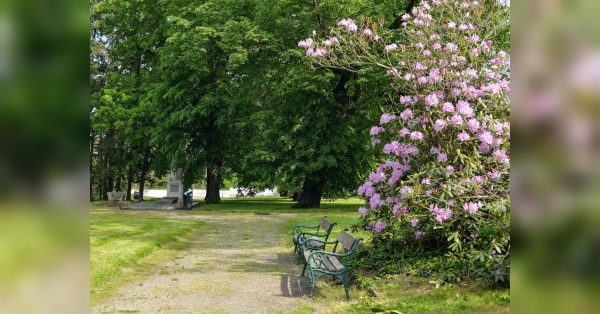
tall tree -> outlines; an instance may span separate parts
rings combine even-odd
[[[231,83],[235,78],[234,69],[246,60],[248,52],[243,46],[244,43],[262,41],[262,35],[253,32],[251,21],[255,2],[242,0],[214,0],[205,1],[201,4],[191,1],[179,1],[168,17],[169,36],[165,46],[159,50],[161,64],[157,69],[160,76],[160,84],[156,85],[154,103],[157,114],[154,142],[160,149],[163,159],[171,160],[171,168],[184,167],[184,184],[196,182],[206,175],[207,188],[206,203],[215,203],[220,201],[219,191],[224,169],[231,160],[238,158],[232,149],[239,137],[234,122],[230,99]]]
[[[384,12],[390,5],[384,3],[374,7],[360,1],[347,1],[343,3],[332,1],[300,1],[262,2],[257,14],[256,24],[271,34],[271,42],[247,66],[247,108],[251,108],[248,114],[256,129],[255,148],[245,157],[240,172],[241,183],[249,185],[260,183],[276,186],[299,194],[298,205],[302,207],[320,207],[321,197],[333,198],[347,195],[355,190],[365,178],[373,162],[368,130],[378,119],[377,107],[385,101],[386,90],[373,82],[377,78],[366,71],[356,73],[335,69],[320,69],[314,72],[298,47],[302,32],[318,32],[325,35],[329,27],[335,24],[337,20],[363,12],[374,14]],[[360,88],[378,86],[374,89]]]
[[[164,44],[165,38],[163,28],[165,18],[161,3],[149,1],[114,0],[101,2],[94,5],[95,13],[100,16],[98,29],[110,48],[110,65],[115,69],[107,77],[107,83],[99,94],[101,99],[105,99],[106,108],[96,108],[104,115],[102,123],[111,123],[111,128],[102,128],[111,132],[102,136],[114,136],[118,139],[117,146],[111,146],[103,159],[119,159],[117,169],[104,169],[105,172],[114,173],[117,177],[117,182],[122,184],[122,178],[126,176],[128,189],[126,198],[130,198],[130,188],[135,172],[139,178],[140,194],[142,200],[145,182],[152,164],[154,150],[149,141],[153,121],[152,116],[153,111],[142,105],[150,87],[149,80],[156,65],[158,48]]]

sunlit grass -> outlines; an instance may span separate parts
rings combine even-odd
[[[491,289],[479,287],[467,283],[463,286],[451,285],[445,285],[437,288],[425,279],[419,278],[409,278],[402,276],[390,276],[385,278],[370,279],[367,284],[379,294],[377,298],[373,297],[364,287],[354,286],[350,289],[352,301],[346,301],[343,286],[330,280],[319,279],[315,293],[315,299],[313,304],[298,309],[292,313],[375,313],[401,313],[405,314],[414,313],[510,313],[510,294],[508,289]]]
[[[112,294],[125,282],[153,267],[167,256],[175,254],[177,250],[185,249],[185,241],[201,226],[206,224],[202,221],[187,219],[170,219],[157,216],[155,211],[123,211],[111,209],[102,210],[91,210],[90,215],[90,296],[92,305]]]

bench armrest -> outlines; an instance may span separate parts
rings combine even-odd
[[[295,235],[303,232],[302,229],[302,228],[311,229],[316,229],[320,226],[315,226],[297,225],[293,227],[292,232]]]
[[[310,250],[321,250],[328,244],[332,244],[337,246],[338,241],[337,240],[333,241],[324,241],[317,239],[308,238],[306,241],[302,242],[302,246],[307,249]]]
[[[328,235],[325,233],[314,233],[306,232],[302,232],[298,234],[298,238],[302,238],[306,239],[309,237],[325,237]]]
[[[346,253],[335,253],[327,251],[321,250],[317,250],[319,251],[315,251],[311,252],[308,258],[310,260],[312,255],[328,255],[338,257],[346,257],[353,253],[353,250]]]

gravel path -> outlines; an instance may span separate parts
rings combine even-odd
[[[193,239],[189,248],[157,268],[153,274],[124,286],[112,297],[92,308],[90,313],[288,313],[290,310],[311,302],[306,296],[309,288],[307,278],[300,277],[301,267],[295,263],[291,254],[292,247],[283,247],[278,235],[291,215],[270,215],[192,212],[185,214],[181,211],[171,212],[176,218],[187,219],[199,219],[209,222],[200,235]]]

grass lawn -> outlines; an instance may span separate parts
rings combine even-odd
[[[426,279],[418,278],[408,278],[401,275],[382,278],[372,278],[368,280],[369,284],[378,294],[378,298],[373,297],[365,288],[352,287],[350,291],[351,297],[358,300],[346,302],[342,284],[333,283],[330,279],[317,281],[316,297],[314,303],[295,310],[294,314],[315,313],[401,313],[405,314],[412,313],[510,313],[510,294],[508,289],[501,289],[497,290],[478,287],[473,284],[453,285],[445,285],[437,288]]]
[[[359,302],[346,302],[343,286],[324,276],[317,281],[314,304],[307,305],[293,313],[375,313],[379,312],[387,313],[510,313],[510,296],[509,289],[492,289],[479,287],[474,283],[462,283],[458,285],[442,285],[437,288],[425,278],[406,277],[402,275],[396,275],[383,278],[371,277],[361,278],[360,282],[351,287],[350,292],[352,299],[356,298]],[[330,239],[334,240],[341,229],[349,228],[358,221],[358,215],[354,209],[353,212],[328,214],[326,212],[312,213],[288,220],[288,230],[297,224],[316,225],[324,213],[330,221],[339,223],[333,229]],[[363,232],[350,232],[355,236],[365,238],[368,243],[369,233]],[[371,286],[378,294],[378,298],[374,298],[366,289]],[[290,248],[292,245],[291,235],[288,235]],[[301,210],[306,214],[309,210]]]
[[[170,219],[159,217],[160,212],[152,211],[124,211],[112,209],[91,209],[90,214],[90,300],[91,306],[114,293],[121,285],[153,268],[167,257],[186,247],[186,240],[192,236],[205,222],[187,219]]]
[[[91,299],[92,305],[112,294],[119,286],[156,267],[160,262],[186,248],[186,242],[204,223],[200,221],[191,219],[165,219],[156,211],[123,211],[112,209],[92,209],[90,231],[91,275]],[[414,313],[508,313],[510,309],[510,294],[508,289],[497,290],[479,287],[473,283],[462,283],[455,285],[443,285],[438,288],[426,278],[407,277],[402,274],[383,278],[358,276],[359,280],[351,287],[350,294],[354,301],[346,302],[343,286],[325,277],[318,280],[314,301],[300,308],[290,309],[291,313]],[[225,199],[219,204],[204,205],[191,211],[240,212],[266,212],[276,214],[296,214],[286,222],[286,227],[280,235],[289,248],[290,257],[293,251],[290,229],[296,224],[316,225],[322,215],[327,215],[330,221],[338,223],[332,231],[331,239],[335,239],[340,230],[350,227],[358,221],[357,209],[364,203],[358,199],[341,200],[331,203],[324,200],[320,209],[294,209],[292,200],[278,197],[258,197],[254,198]],[[358,237],[364,237],[368,242],[369,234],[364,232],[350,232]],[[380,296],[376,299],[368,292],[367,287],[372,287]]]

